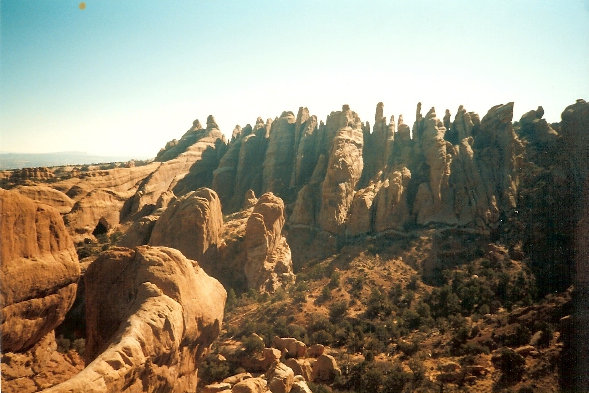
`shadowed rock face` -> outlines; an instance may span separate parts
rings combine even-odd
[[[2,315],[1,313],[2,350],[6,352],[21,351],[31,347],[63,321],[65,315],[74,302],[80,270],[77,256],[72,240],[65,227],[62,218],[55,209],[47,205],[37,203],[15,192],[0,189],[0,258],[1,262],[0,273]]]
[[[71,379],[46,391],[49,392],[156,392],[160,391],[175,392],[195,391],[197,383],[197,366],[204,352],[220,332],[226,293],[220,283],[206,274],[196,262],[185,258],[179,251],[163,247],[140,246],[134,249],[116,248],[103,253],[89,268],[85,276],[86,296],[87,343],[85,355],[91,363],[81,372]]]

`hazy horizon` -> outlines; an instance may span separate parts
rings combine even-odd
[[[169,139],[179,139],[197,117],[204,125],[209,114],[214,115],[222,131],[229,136],[235,125],[253,124],[258,116],[267,119],[305,106],[321,120],[346,103],[365,121],[373,123],[376,104],[382,100],[387,118],[403,114],[406,123],[413,124],[417,102],[422,101],[423,114],[433,106],[440,118],[448,108],[453,117],[459,105],[482,116],[494,105],[515,101],[514,120],[540,105],[545,109],[545,118],[550,122],[560,121],[560,113],[579,98],[589,98],[589,2],[573,1],[556,4],[536,1],[452,2],[417,1],[394,4],[385,1],[291,2],[182,1],[174,2],[145,1],[87,0],[85,9],[79,9],[80,1],[44,2],[37,0],[3,0],[1,4],[1,57],[0,150],[17,153],[86,152],[92,155],[154,157]]]

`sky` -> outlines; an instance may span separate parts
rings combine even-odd
[[[27,153],[78,151],[101,155],[125,155],[136,158],[152,158],[169,139],[180,138],[196,118],[205,124],[207,115],[213,114],[225,135],[230,135],[235,125],[254,124],[257,117],[274,118],[286,110],[295,112],[304,105],[321,120],[346,103],[364,120],[373,123],[376,104],[382,100],[386,116],[403,114],[407,124],[414,122],[416,103],[422,101],[424,114],[433,105],[440,119],[448,108],[453,116],[460,105],[483,116],[493,105],[515,101],[514,119],[542,104],[548,122],[560,121],[560,113],[578,98],[589,100],[589,0],[496,0],[492,1],[454,0],[338,1],[300,0],[244,1],[204,0],[86,0],[83,7],[79,0],[0,0],[0,151]]]

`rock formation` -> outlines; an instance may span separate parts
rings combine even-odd
[[[291,251],[286,239],[281,233],[285,222],[284,209],[284,204],[282,200],[271,193],[265,193],[260,197],[247,221],[245,233],[245,247],[246,251],[245,274],[247,278],[248,287],[253,288],[261,292],[273,292],[279,287],[285,284],[294,282],[294,276],[292,269]]]
[[[332,121],[341,126],[335,134],[331,148],[327,165],[327,170],[321,191],[322,192],[321,207],[318,224],[326,231],[336,234],[342,233],[347,217],[348,210],[352,202],[355,188],[362,174],[363,164],[362,154],[363,138],[362,124],[356,113],[351,111],[345,104],[341,112],[332,113],[327,122],[328,129]]]
[[[150,245],[158,245],[176,248],[189,258],[201,260],[209,248],[217,246],[220,242],[220,234],[222,230],[223,222],[220,200],[215,192],[207,188],[200,188],[185,195],[172,202],[162,214],[154,225],[149,242]]]
[[[20,186],[15,188],[20,194],[32,199],[35,201],[54,207],[59,213],[64,214],[69,213],[74,205],[74,201],[64,193],[48,186],[40,185],[35,185],[33,186]]]
[[[31,347],[63,321],[66,313],[74,302],[80,270],[76,253],[72,240],[67,231],[60,215],[55,209],[47,205],[37,203],[15,192],[0,189],[0,260],[2,261],[0,269],[2,317],[1,322],[1,342],[3,352],[21,351]]]
[[[217,336],[220,330],[226,294],[222,286],[203,271],[195,261],[188,260],[178,251],[162,247],[141,246],[134,249],[116,248],[102,254],[89,268],[85,276],[86,298],[87,339],[85,356],[91,361],[86,368],[69,380],[46,391],[51,393],[80,391],[95,392],[146,392],[163,391],[176,392],[195,391],[197,383],[196,371],[199,362],[208,347]]]
[[[262,189],[266,192],[272,192],[279,195],[287,196],[289,193],[289,188],[292,172],[292,168],[294,157],[296,119],[292,112],[283,112],[281,116],[272,123],[268,144],[263,165],[263,180]]]

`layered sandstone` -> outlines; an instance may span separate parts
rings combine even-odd
[[[66,229],[59,213],[52,207],[38,203],[13,191],[0,190],[0,260],[2,261],[0,269],[2,317],[1,322],[2,338],[2,350],[8,352],[21,351],[31,347],[63,321],[66,313],[74,302],[80,270],[77,255],[71,238]]]

